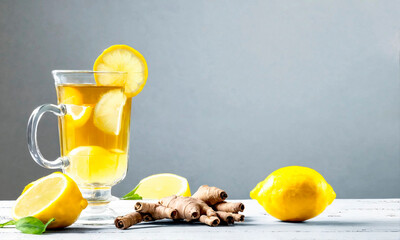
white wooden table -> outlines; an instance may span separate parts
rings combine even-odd
[[[400,239],[400,199],[374,199],[352,200],[337,199],[319,216],[303,223],[293,223],[281,222],[268,215],[256,201],[250,200],[241,200],[245,205],[245,222],[227,226],[210,227],[202,224],[176,223],[169,220],[164,220],[151,223],[141,223],[126,230],[119,230],[113,226],[89,227],[76,224],[62,230],[51,230],[42,235],[31,235],[23,234],[12,227],[0,228],[0,240],[25,239],[55,239],[59,240],[66,239],[131,239],[200,239],[204,240],[217,239],[243,239],[247,240],[258,239],[374,239]],[[122,215],[132,211],[134,201],[112,201],[112,206],[117,212]],[[0,223],[10,219],[10,214],[13,201],[0,201]]]

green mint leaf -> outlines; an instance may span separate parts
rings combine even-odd
[[[1,228],[8,225],[16,225],[16,229],[17,229],[24,233],[31,234],[42,234],[46,229],[48,225],[54,221],[55,221],[55,218],[50,219],[46,224],[44,224],[38,219],[34,217],[29,216],[18,220],[18,221],[13,220],[0,224],[0,228]]]
[[[121,198],[123,200],[142,200],[142,197],[139,195],[137,194],[133,194],[128,196],[127,195]]]
[[[4,226],[11,225],[15,225],[16,221],[14,220],[10,220],[10,221],[0,224],[0,228],[3,228]]]
[[[20,230],[22,233],[33,234],[41,234],[45,231],[46,227],[45,224],[35,217],[30,216],[28,217],[22,218],[17,221],[16,224],[16,229]]]
[[[125,200],[142,200],[142,197],[139,195],[135,193],[140,185],[140,182],[133,190],[125,195],[120,199]]]

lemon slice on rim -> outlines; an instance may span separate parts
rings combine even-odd
[[[52,218],[57,219],[49,225],[49,228],[59,228],[68,226],[75,222],[83,209],[85,209],[88,203],[83,197],[76,183],[71,178],[64,174],[59,172],[56,172],[45,177],[41,178],[30,184],[32,186],[26,188],[19,198],[17,199],[12,211],[12,217],[17,220],[27,216],[32,216],[37,218],[43,222],[46,222]]]
[[[113,90],[109,91],[100,97],[100,99],[96,106],[94,110],[94,125],[101,130],[109,134],[118,135],[121,129],[123,108],[125,104],[126,100],[126,96],[122,91],[117,89],[118,90]]]
[[[139,187],[135,192],[145,199],[159,199],[173,195],[185,196],[186,197],[191,195],[189,184],[186,178],[174,174],[168,173],[160,173],[162,174],[157,174],[149,176],[143,179],[139,183]]]
[[[103,51],[103,52],[96,60],[94,64],[93,71],[114,71],[127,72],[127,78],[125,84],[125,93],[128,98],[134,97],[141,92],[146,82],[148,76],[148,72],[147,65],[145,58],[136,50],[129,46],[125,45],[114,45]],[[117,85],[120,86],[123,80],[120,76],[104,75],[98,74],[96,77],[96,82],[100,85],[113,86]]]

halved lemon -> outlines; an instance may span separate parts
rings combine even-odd
[[[119,89],[109,91],[100,97],[100,99],[96,105],[94,112],[94,125],[101,130],[109,134],[119,135],[121,129],[123,108],[126,102],[126,97],[124,93]]]
[[[60,228],[68,226],[74,223],[78,218],[82,210],[85,209],[88,203],[83,197],[76,183],[71,178],[64,174],[59,172],[55,172],[45,177],[39,179],[32,183],[31,186],[26,189],[17,200],[12,210],[12,217],[16,220],[28,216],[32,216],[37,218],[43,222],[46,222],[52,218],[57,219],[49,225],[49,228]]]
[[[125,45],[114,45],[103,51],[103,52],[96,60],[93,67],[94,71],[116,71],[127,72],[127,79],[125,85],[125,93],[128,98],[133,97],[140,93],[146,83],[147,78],[148,74],[147,64],[145,58],[136,50],[129,46]],[[96,75],[96,81],[99,85],[114,86],[120,86],[122,80],[120,76],[116,75],[114,76],[106,75]]]
[[[66,104],[67,113],[65,116],[66,121],[67,121],[72,124],[76,127],[80,127],[84,125],[89,119],[91,115],[92,111],[92,107],[90,106],[81,106],[69,104]]]
[[[145,199],[159,199],[173,195],[185,196],[186,197],[191,196],[189,184],[186,178],[170,173],[160,173],[162,174],[157,174],[149,176],[143,179],[139,182],[139,186],[136,192],[138,194]]]

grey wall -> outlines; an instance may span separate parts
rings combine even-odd
[[[313,168],[320,172],[334,188],[339,198],[375,198],[400,197],[400,94],[399,73],[400,1],[163,1],[27,1],[1,0],[0,5],[0,151],[1,155],[0,180],[0,199],[15,199],[27,183],[52,172],[35,165],[28,152],[25,133],[28,117],[34,108],[40,104],[57,102],[50,71],[54,69],[90,69],[97,55],[108,46],[119,43],[128,44],[139,50],[146,57],[149,67],[148,83],[142,93],[134,99],[130,163],[127,178],[113,189],[117,196],[129,191],[142,178],[153,173],[172,172],[187,177],[194,192],[200,184],[210,184],[226,189],[232,198],[246,198],[253,187],[275,169],[289,165],[301,165]],[[41,149],[49,159],[59,155],[56,117],[46,116],[39,128]]]

